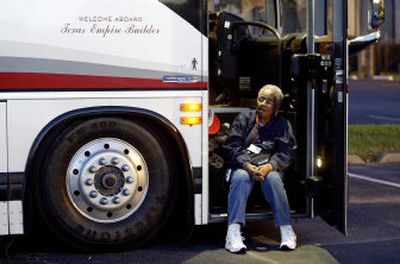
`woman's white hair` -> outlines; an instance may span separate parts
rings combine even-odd
[[[259,97],[261,93],[268,90],[269,91],[270,91],[275,100],[276,107],[278,108],[280,107],[283,100],[284,96],[281,89],[278,86],[270,84],[267,84],[260,89],[258,93],[258,95]]]

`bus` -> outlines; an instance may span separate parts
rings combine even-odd
[[[359,50],[380,38],[378,28],[384,18],[383,1],[370,0],[369,19],[371,34],[349,40],[347,34],[347,0],[308,1],[302,0],[113,0],[52,1],[48,0],[2,0],[0,6],[0,236],[9,237],[45,229],[50,231],[56,238],[80,249],[105,250],[140,246],[170,225],[186,235],[194,226],[226,221],[226,183],[223,176],[226,166],[220,147],[229,132],[229,126],[236,114],[254,109],[257,90],[265,84],[275,84],[281,87],[286,97],[280,111],[292,122],[298,143],[297,155],[288,173],[289,179],[286,184],[293,217],[313,217],[317,215],[346,234],[347,218],[347,79],[349,50]],[[254,195],[249,205],[247,216],[249,220],[271,218],[271,210]]]

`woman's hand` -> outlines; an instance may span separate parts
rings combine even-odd
[[[248,173],[249,171],[250,176],[253,178],[258,168],[257,166],[250,164],[252,163],[247,163],[249,164],[246,164],[245,169]]]
[[[273,166],[269,163],[266,164],[258,166],[253,177],[254,180],[257,181],[264,181],[270,171],[271,172],[273,170]]]

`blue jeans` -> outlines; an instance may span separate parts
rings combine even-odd
[[[254,187],[255,181],[251,179],[250,175],[246,170],[240,169],[234,169],[231,176],[230,187],[228,198],[228,224],[236,223],[245,224],[245,212],[248,198]],[[264,197],[268,202],[273,210],[275,219],[275,224],[278,226],[291,224],[290,210],[286,193],[281,175],[278,171],[271,171],[267,176],[263,182],[261,182],[261,187]]]

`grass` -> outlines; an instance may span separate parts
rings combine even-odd
[[[376,161],[380,154],[386,152],[400,152],[400,125],[384,124],[386,125],[349,125],[349,154],[357,155],[367,162],[372,161]]]

